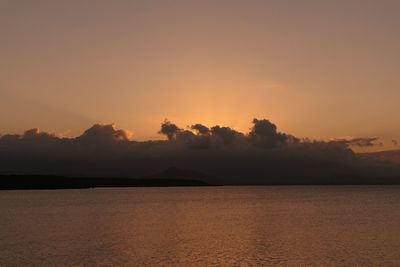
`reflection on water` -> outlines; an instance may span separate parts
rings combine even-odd
[[[211,266],[400,266],[400,187],[347,187],[233,187],[100,189],[46,191],[0,191],[0,266]]]

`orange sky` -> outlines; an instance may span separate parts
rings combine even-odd
[[[224,124],[246,132],[253,117],[268,118],[278,125],[279,130],[301,137],[324,139],[339,137],[381,137],[385,145],[377,150],[394,148],[392,140],[400,140],[400,122],[398,107],[400,96],[400,31],[399,1],[201,1],[0,1],[0,133],[15,133],[34,127],[75,136],[95,122],[115,123],[120,127],[132,131],[138,140],[158,138],[157,130],[165,117],[182,126],[198,122],[208,125]]]

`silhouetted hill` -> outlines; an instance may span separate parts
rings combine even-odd
[[[184,186],[207,186],[208,184],[200,180],[184,179],[175,179],[174,177],[162,179],[163,178],[144,178],[140,179],[122,178],[93,178],[52,176],[32,175],[0,175],[0,189],[4,190],[23,189],[75,189],[101,187],[161,187]]]
[[[6,190],[19,189],[63,189],[105,187],[160,187],[183,186],[204,186],[221,184],[219,179],[201,172],[185,169],[172,167],[155,174],[136,179],[128,178],[98,178],[53,176],[31,175],[0,175],[0,189]],[[247,182],[225,183],[231,185],[400,185],[400,177],[367,177],[352,175],[345,175],[318,177],[288,176],[267,176],[263,179],[252,179],[251,173],[247,177]],[[228,181],[229,176],[224,178]],[[241,180],[246,182],[246,179]]]

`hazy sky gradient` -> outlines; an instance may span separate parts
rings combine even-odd
[[[377,136],[382,138],[386,148],[391,148],[391,140],[400,139],[399,103],[400,99],[400,1],[233,1],[28,1],[0,1],[0,133],[13,133],[34,127],[75,136],[95,122],[116,123],[120,127],[133,131],[136,140],[158,138],[157,130],[165,117],[182,126],[199,122],[209,126],[216,124],[228,125],[242,131],[247,130],[253,117],[268,118],[275,122],[281,131],[304,137],[322,139],[350,136],[360,137]]]

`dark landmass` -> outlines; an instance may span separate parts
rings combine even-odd
[[[104,178],[82,177],[47,176],[43,175],[0,175],[0,190],[34,189],[77,189],[101,187],[164,187],[187,186],[208,186],[211,185],[201,180],[201,178],[204,177],[201,173],[173,168],[170,168],[165,171],[150,177],[140,178],[135,179],[131,178]],[[198,179],[192,179],[194,175]]]
[[[0,176],[0,190],[34,189],[77,189],[101,187],[163,187],[186,186],[208,186],[209,184],[199,180],[162,179],[141,179],[119,178],[82,178],[72,177],[50,176],[29,175],[27,176],[14,175],[4,176]]]
[[[50,176],[44,175],[0,175],[0,190],[40,189],[77,189],[101,187],[164,187],[187,186],[206,186],[221,185],[216,178],[203,173],[190,170],[175,168],[171,168],[156,174],[140,178],[105,178],[83,177]],[[263,181],[255,182],[250,178],[248,183],[230,184],[228,185],[400,185],[400,178],[396,177],[348,177],[344,176],[340,177],[320,177],[306,178],[299,176],[298,178],[290,177],[266,177]]]

